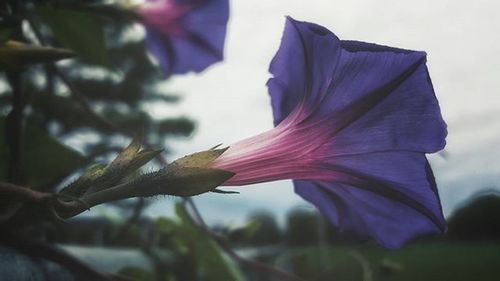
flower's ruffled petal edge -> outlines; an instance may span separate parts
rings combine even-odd
[[[182,4],[191,5],[195,5],[181,20],[182,35],[167,37],[161,32],[146,26],[146,43],[149,49],[159,62],[167,77],[173,74],[183,74],[192,71],[198,73],[204,70],[211,65],[223,59],[223,53],[226,34],[226,30],[229,13],[229,4],[228,0],[209,0],[205,1],[183,1]]]
[[[425,62],[425,53],[398,49],[360,42],[348,41],[349,43],[342,42],[343,49],[346,45],[349,52],[343,50],[349,58],[342,62],[337,70],[345,73],[345,82],[338,78],[332,94],[322,102],[323,110],[328,108],[332,113],[332,154],[339,155],[351,153],[366,153],[378,151],[397,150],[417,151],[428,153],[439,151],[444,148],[447,132],[445,123],[442,117]],[[386,77],[392,79],[384,81]]]
[[[268,83],[273,110],[275,125],[284,119],[305,99],[313,122],[324,122],[324,118],[329,119],[330,129],[328,133],[334,138],[331,156],[349,153],[361,153],[390,150],[422,151],[427,153],[439,151],[445,146],[446,129],[425,63],[426,53],[354,41],[340,41],[330,32],[325,29],[319,29],[317,25],[288,19],[279,51],[274,58],[270,69],[274,77]],[[320,91],[307,91],[307,83],[312,83],[312,88]],[[323,88],[328,83],[328,90]],[[332,40],[321,40],[328,37]]]
[[[193,6],[193,10],[182,19],[185,24],[227,24],[229,17],[229,0],[176,0],[177,3],[181,5]]]
[[[340,41],[336,36],[325,28],[316,24],[296,21],[290,17],[286,17],[285,27],[280,46],[270,65],[269,71],[274,76],[268,82],[269,91],[272,105],[275,125],[279,123],[289,115],[301,102],[313,103],[318,100],[328,87],[333,75],[340,52]]]
[[[381,100],[373,103],[371,108],[366,109],[356,108],[351,109],[354,111],[358,110],[364,112],[351,121],[343,123],[341,129],[336,132],[331,141],[330,157],[355,153],[367,153],[379,151],[397,151],[401,150],[431,153],[444,149],[446,143],[447,127],[442,117],[439,105],[434,93],[427,69],[425,64],[420,64],[412,74]],[[347,119],[346,115],[338,114],[338,120]]]
[[[187,32],[187,39],[193,43],[207,50],[207,52],[212,54],[216,59],[221,60],[223,59],[223,53],[229,15],[229,0],[207,0],[205,1],[197,1],[202,3],[197,5],[182,18],[183,29]]]
[[[373,155],[366,155],[350,156],[337,161],[335,169],[339,173],[336,180],[331,183],[299,180],[294,181],[295,191],[305,199],[313,204],[341,231],[351,233],[363,238],[372,238],[385,247],[397,248],[418,236],[445,232],[446,227],[433,174],[425,155],[420,153],[404,152],[386,152]]]

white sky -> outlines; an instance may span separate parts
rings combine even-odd
[[[233,0],[231,4],[231,11],[224,62],[214,65],[201,74],[176,77],[165,85],[165,91],[183,93],[183,100],[174,107],[151,107],[150,111],[157,116],[175,116],[179,114],[191,117],[197,121],[197,129],[193,138],[188,140],[182,139],[170,142],[178,156],[209,148],[220,143],[228,144],[263,131],[272,127],[271,109],[265,84],[269,76],[267,69],[270,61],[278,47],[284,25],[285,15],[289,15],[299,20],[311,21],[327,27],[343,39],[351,39],[418,50],[425,50],[428,54],[428,65],[444,117],[449,126],[448,144],[445,158],[438,156],[431,157],[446,214],[470,195],[484,188],[500,187],[500,1],[490,1],[422,0],[418,1],[386,0],[361,1],[315,0]],[[237,188],[241,195],[203,195],[195,198],[209,221],[239,221],[250,209],[263,208],[276,212],[279,218],[291,207],[300,204],[305,208],[312,208],[293,193],[292,182],[285,181]],[[173,205],[168,201],[160,200],[148,211],[154,215],[163,215],[165,206]]]

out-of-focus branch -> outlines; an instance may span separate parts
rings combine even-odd
[[[40,202],[49,198],[51,195],[50,193],[40,192],[26,187],[13,184],[9,183],[0,182],[0,194],[2,194],[2,198],[9,198],[15,201],[26,202]]]
[[[282,270],[257,261],[246,259],[238,255],[230,246],[225,238],[211,231],[207,224],[205,222],[193,200],[190,198],[186,198],[185,201],[190,207],[192,210],[199,227],[205,232],[212,237],[227,254],[238,263],[244,266],[279,277],[284,280],[295,281],[305,281],[305,280],[295,275]]]
[[[26,187],[3,182],[0,182],[0,194],[3,200],[14,203],[22,203],[27,202],[46,205],[51,212],[59,219],[59,215],[55,209],[60,205],[63,205],[67,208],[71,208],[71,214],[78,214],[88,209],[93,206],[100,204],[102,202],[89,206],[86,202],[81,199],[72,197],[64,194],[43,192]],[[58,199],[65,199],[66,201],[62,201]]]
[[[6,118],[5,135],[7,143],[9,147],[8,170],[8,180],[13,183],[21,184],[24,180],[23,167],[24,128],[23,115],[25,106],[24,97],[22,89],[22,73],[16,70],[7,73],[7,77],[12,89],[12,109]]]
[[[129,198],[126,193],[122,192],[114,193],[117,187],[111,187],[111,192],[109,189],[99,192],[94,193],[90,196],[81,199],[58,193],[50,193],[37,191],[24,186],[15,185],[10,183],[0,182],[0,193],[3,199],[13,202],[23,202],[42,203],[47,204],[50,209],[60,209],[64,210],[64,217],[67,218],[74,216],[90,208],[103,203],[114,201],[121,199]],[[58,200],[59,199],[64,199],[64,201]]]
[[[373,281],[373,270],[372,270],[369,262],[363,255],[358,252],[353,250],[348,253],[351,257],[355,259],[360,265],[362,269],[363,275],[363,281]]]
[[[22,184],[24,180],[23,161],[24,137],[24,127],[23,118],[25,105],[23,87],[23,76],[21,71],[17,70],[14,70],[7,72],[7,78],[12,90],[12,109],[6,118],[5,135],[6,140],[9,147],[8,172],[7,177],[8,181],[17,184]],[[24,39],[21,23],[19,20],[14,28],[13,39],[21,41]],[[10,13],[14,14],[19,11],[20,2],[16,1],[11,1],[7,3],[11,9]]]
[[[134,206],[132,215],[129,218],[122,227],[118,230],[114,236],[114,239],[111,239],[111,241],[115,241],[121,237],[125,236],[130,230],[131,229],[133,225],[137,223],[141,217],[142,212],[145,206],[145,199],[143,198],[138,198],[137,201]]]

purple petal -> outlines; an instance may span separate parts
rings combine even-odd
[[[270,66],[270,71],[274,77],[268,81],[269,92],[270,92],[275,124],[279,123],[297,106],[307,98],[307,103],[320,99],[321,95],[326,89],[333,76],[340,53],[340,44],[338,38],[332,33],[323,27],[315,24],[296,21],[287,16],[284,32],[279,50],[273,59]]]
[[[229,16],[229,4],[228,0],[208,0],[204,1],[197,0],[196,2],[203,2],[190,11],[181,19],[182,25],[187,34],[190,41],[197,45],[207,49],[212,55],[222,61],[223,51],[226,33],[226,29]]]
[[[181,74],[193,71],[198,73],[204,70],[210,65],[223,59],[223,53],[229,9],[228,0],[209,0],[205,1],[183,1],[178,4],[195,5],[195,7],[189,10],[179,19],[178,26],[181,32],[169,35],[165,31],[158,30],[153,27],[146,27],[146,42],[149,49],[159,62],[166,75]]]
[[[275,124],[280,122],[289,115],[298,104],[304,103],[315,119],[330,119],[330,127],[329,134],[334,135],[332,153],[336,154],[368,152],[390,150],[404,150],[428,152],[436,152],[445,146],[446,126],[441,116],[439,108],[425,64],[425,53],[353,41],[339,41],[332,33],[313,24],[294,21],[289,18],[280,48],[271,65],[271,71],[274,76],[268,83],[273,109]]]
[[[177,0],[177,2],[182,5],[189,5],[195,7],[191,12],[183,17],[183,22],[186,24],[217,24],[226,25],[229,18],[229,0],[183,0],[181,1]]]
[[[395,248],[418,236],[444,232],[446,228],[439,201],[434,178],[428,162],[423,154],[407,152],[389,152],[370,155],[359,155],[335,159],[335,169],[340,172],[340,177],[333,183],[305,181],[294,181],[296,192],[304,198],[314,204],[340,231],[353,233],[360,237],[367,238],[371,237],[386,247]]]
[[[446,125],[442,118],[437,100],[435,97],[425,64],[420,65],[417,70],[381,101],[374,104],[371,108],[359,110],[362,114],[339,130],[332,139],[330,156],[357,153],[365,153],[379,151],[398,150],[417,151],[429,153],[443,149],[446,143],[445,138],[447,134]],[[339,113],[338,119],[345,118]]]
[[[350,52],[366,51],[373,52],[384,52],[405,53],[411,53],[415,52],[415,51],[404,49],[387,46],[377,44],[358,41],[350,40],[341,40],[341,44],[342,48],[343,49]]]

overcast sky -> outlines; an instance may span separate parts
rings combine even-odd
[[[272,124],[271,110],[265,84],[269,76],[268,65],[278,47],[284,25],[285,15],[289,15],[297,19],[317,23],[330,29],[342,39],[352,39],[417,50],[425,50],[428,54],[428,64],[436,92],[449,128],[448,144],[444,156],[431,156],[431,163],[435,171],[444,208],[446,214],[476,191],[500,186],[500,55],[500,5],[498,1],[474,1],[430,0],[410,1],[392,0],[354,1],[318,0],[231,0],[231,12],[224,61],[211,67],[201,74],[176,77],[164,85],[166,91],[182,93],[183,100],[173,107],[154,106],[149,109],[157,117],[183,115],[197,120],[197,130],[191,139],[180,139],[167,143],[176,150],[174,157],[209,148],[220,143],[228,144],[271,128]],[[239,195],[203,195],[195,198],[209,221],[239,221],[248,211],[258,208],[265,208],[274,212],[280,217],[291,207],[298,204],[304,208],[313,208],[295,195],[290,181],[238,187]],[[171,201],[159,200],[148,212],[155,215],[162,214]]]

